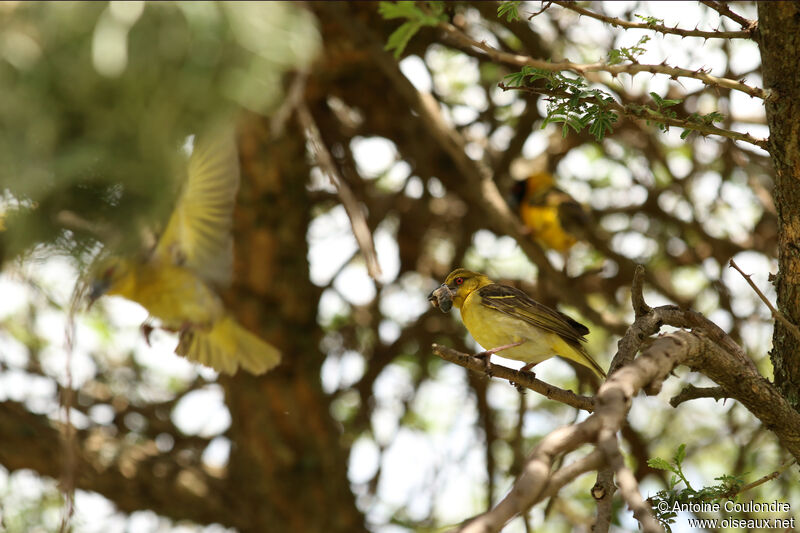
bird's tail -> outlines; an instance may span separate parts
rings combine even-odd
[[[226,374],[234,374],[240,366],[245,370],[256,375],[262,374],[274,367],[280,362],[281,355],[278,350],[243,327],[231,316],[225,315],[208,330],[194,329],[184,331],[180,337],[180,341],[176,350],[177,354]]]
[[[567,343],[573,349],[573,353],[564,356],[590,369],[603,381],[606,377],[606,373],[603,369],[587,351],[582,344],[574,343]]]

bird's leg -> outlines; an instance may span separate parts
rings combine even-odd
[[[489,371],[489,367],[491,355],[495,354],[504,350],[512,348],[521,345],[526,341],[520,341],[513,343],[504,345],[487,350],[474,354],[474,357],[476,357],[484,359],[485,372],[491,376],[491,372]]]
[[[151,346],[150,336],[155,328],[151,324],[150,318],[148,318],[140,325],[140,330],[148,346]]]
[[[529,373],[533,379],[537,375],[531,369],[538,363],[532,362],[533,363],[528,363],[521,367],[519,371],[522,372]]]

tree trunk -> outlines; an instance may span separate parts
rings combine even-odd
[[[793,324],[800,324],[800,69],[800,4],[793,2],[759,2],[759,43],[761,51],[764,87],[774,93],[766,102],[766,114],[770,132],[770,153],[776,172],[774,197],[779,219],[779,270],[775,280],[778,308]],[[787,399],[796,409],[800,409],[800,340],[794,337],[786,327],[776,320],[771,356],[776,384]]]
[[[242,532],[297,531],[310,532],[363,531],[363,518],[356,508],[347,478],[347,451],[340,441],[340,431],[330,416],[329,401],[320,388],[320,367],[325,356],[319,351],[320,332],[316,319],[320,290],[309,281],[306,236],[311,206],[306,189],[309,169],[306,161],[304,136],[294,128],[280,139],[270,139],[268,121],[254,117],[247,122],[241,136],[242,185],[235,215],[234,239],[236,243],[235,284],[226,294],[226,303],[240,321],[283,350],[282,364],[261,378],[240,374],[234,379],[221,377],[233,422],[228,434],[235,446],[231,451],[228,480],[231,516],[239,517],[235,526]]]

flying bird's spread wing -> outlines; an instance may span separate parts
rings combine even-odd
[[[156,247],[154,254],[156,258],[176,264],[184,265],[197,273],[203,279],[224,285],[230,282],[232,267],[232,214],[239,183],[239,167],[237,150],[232,131],[228,130],[209,135],[199,136],[195,139],[194,149],[188,163],[188,175],[173,213]]]
[[[566,340],[578,343],[585,340],[583,336],[589,333],[588,328],[567,316],[535,301],[529,297],[522,291],[514,287],[494,283],[478,289],[481,297],[481,304],[523,321],[534,326],[557,334]]]

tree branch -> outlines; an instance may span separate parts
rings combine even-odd
[[[594,399],[590,397],[577,395],[571,391],[559,388],[537,379],[528,372],[522,372],[500,365],[492,363],[486,364],[484,359],[462,353],[448,347],[432,344],[433,353],[445,360],[459,365],[476,372],[507,379],[518,386],[527,388],[543,395],[550,399],[590,412],[594,411]]]
[[[742,269],[738,266],[732,258],[729,261],[729,266],[738,271],[753,290],[769,309],[774,319],[780,321],[792,334],[796,339],[800,340],[800,328],[789,320],[784,314],[774,307],[760,289],[755,284],[752,280],[750,275],[744,273]]]
[[[743,29],[747,31],[752,35],[757,31],[758,24],[757,21],[748,19],[732,11],[726,3],[712,0],[701,0],[701,3],[716,11],[722,16],[726,16],[740,25]]]
[[[178,520],[191,520],[201,524],[230,520],[224,525],[236,528],[247,524],[229,512],[224,481],[207,473],[198,465],[187,464],[187,457],[178,445],[168,453],[160,454],[151,441],[113,450],[113,459],[109,455],[111,442],[101,428],[76,431],[75,464],[75,487],[98,492],[113,501],[119,510],[128,513],[144,509]],[[63,457],[63,449],[58,437],[59,431],[58,425],[46,416],[32,413],[22,404],[11,401],[0,402],[0,433],[3,437],[3,445],[0,449],[0,464],[11,471],[26,468],[48,477],[59,478],[61,464],[53,457]]]
[[[338,192],[340,199],[351,222],[353,234],[364,256],[369,275],[376,281],[382,274],[378,261],[373,239],[362,210],[357,199],[351,190],[341,178],[331,155],[323,141],[318,128],[310,112],[304,102],[297,104],[296,109],[298,119],[315,153],[316,161],[320,168],[327,176]]]
[[[740,31],[704,31],[696,29],[692,30],[687,30],[676,27],[671,28],[661,24],[636,23],[605,15],[582,8],[572,2],[560,1],[553,0],[553,3],[582,15],[597,19],[614,27],[621,27],[627,29],[641,29],[650,30],[665,34],[673,34],[685,37],[700,37],[705,39],[714,38],[730,39],[735,38],[752,38],[752,33],[746,30]]]
[[[669,402],[672,407],[676,407],[682,403],[695,399],[706,398],[712,398],[716,400],[728,398],[729,397],[722,387],[697,387],[690,384],[683,389],[678,394],[671,398]]]
[[[444,31],[446,35],[461,45],[474,47],[484,52],[491,60],[519,67],[527,66],[554,72],[570,71],[583,76],[587,73],[594,72],[605,72],[613,76],[624,74],[634,75],[643,72],[666,75],[673,79],[681,77],[699,80],[709,87],[720,87],[739,91],[754,97],[762,99],[768,98],[771,93],[761,88],[748,86],[740,81],[713,76],[701,69],[696,71],[662,64],[645,64],[635,63],[612,65],[602,62],[583,64],[574,63],[569,61],[555,62],[550,62],[512,53],[503,52],[491,47],[484,41],[476,41],[451,24],[442,21],[436,26]]]
[[[695,122],[691,120],[668,116],[660,111],[649,106],[631,103],[623,105],[613,101],[605,101],[603,105],[619,114],[632,119],[650,121],[694,131],[704,135],[715,135],[752,144],[768,151],[768,139],[753,138],[750,134],[719,128],[710,124]],[[566,93],[558,93],[534,87],[522,86],[508,86],[501,82],[497,86],[504,90],[520,90],[532,93],[563,98],[572,98]],[[578,98],[580,102],[596,103],[595,98]]]

